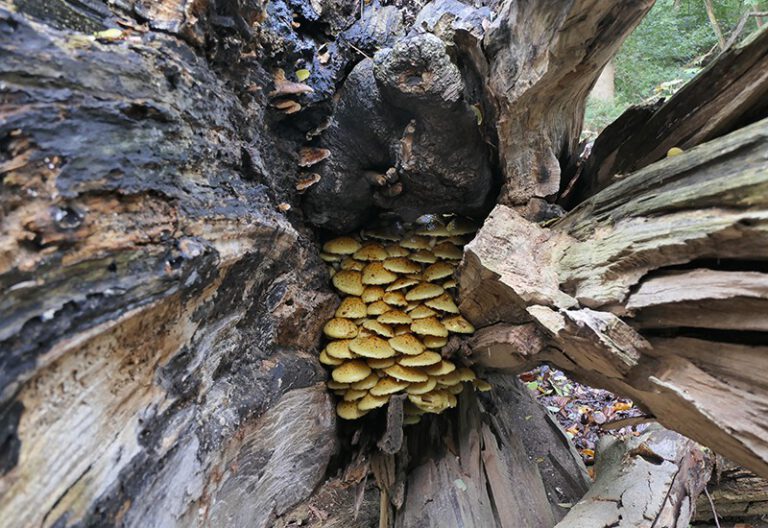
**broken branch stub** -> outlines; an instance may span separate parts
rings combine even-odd
[[[661,422],[762,475],[768,475],[768,390],[761,374],[768,368],[764,321],[751,310],[762,309],[768,301],[763,263],[768,255],[768,119],[649,166],[608,187],[547,228],[528,222],[509,207],[497,206],[473,242],[466,247],[466,257],[460,269],[461,309],[475,326],[497,325],[495,333],[481,329],[473,341],[478,363],[515,370],[532,365],[537,359],[550,361],[584,381],[623,394],[650,411]]]

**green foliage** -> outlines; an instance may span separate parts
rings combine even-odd
[[[589,137],[600,131],[630,105],[641,103],[655,97],[670,95],[698,73],[706,63],[717,55],[717,38],[708,18],[704,0],[657,0],[656,4],[637,28],[627,39],[614,60],[616,97],[613,103],[590,100],[586,107],[584,136]],[[712,0],[715,15],[726,41],[744,12],[768,10],[768,0]],[[745,36],[756,27],[754,21],[750,21],[741,37]]]

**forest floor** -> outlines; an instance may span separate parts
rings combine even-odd
[[[520,378],[534,394],[540,403],[553,413],[575,445],[593,477],[592,468],[597,443],[602,436],[607,434],[619,437],[625,437],[629,435],[638,435],[650,424],[644,423],[620,427],[626,419],[635,418],[644,416],[643,412],[635,406],[631,400],[619,397],[609,391],[584,385],[570,379],[562,372],[543,364],[534,370],[521,374]]]

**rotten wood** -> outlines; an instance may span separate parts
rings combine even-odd
[[[706,68],[663,104],[657,103],[649,107],[631,108],[605,129],[596,140],[589,156],[580,168],[571,168],[570,174],[579,171],[577,184],[571,204],[577,204],[630,173],[662,159],[670,148],[677,147],[687,150],[697,145],[729,133],[768,116],[768,29],[764,29],[756,35],[722,53]]]
[[[539,360],[552,362],[581,380],[630,397],[665,425],[698,441],[762,475],[768,475],[768,444],[765,434],[768,399],[762,367],[765,347],[764,317],[749,310],[764,309],[766,277],[762,263],[768,254],[768,121],[764,120],[631,174],[580,205],[548,228],[533,225],[511,209],[498,205],[470,246],[460,272],[461,306],[471,318],[483,318],[476,310],[487,291],[494,295],[494,303],[527,312],[529,320],[511,317],[496,323],[508,337],[497,331],[483,344],[483,330],[475,337],[478,362],[517,371]],[[530,339],[531,349],[519,337],[529,335],[533,323],[546,338]]]
[[[607,528],[614,527],[641,528],[687,526],[696,510],[696,501],[710,477],[714,457],[704,451],[694,442],[676,433],[659,428],[652,428],[638,437],[630,437],[625,441],[609,436],[603,437],[598,445],[595,469],[596,479],[589,491],[555,527],[562,528]]]

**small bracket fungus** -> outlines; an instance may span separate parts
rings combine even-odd
[[[461,316],[454,298],[456,284],[453,274],[462,256],[462,247],[478,227],[473,222],[459,217],[441,218],[433,217],[427,224],[409,232],[391,228],[364,230],[357,236],[341,236],[323,244],[321,257],[330,267],[333,285],[344,297],[331,320],[324,327],[324,334],[330,340],[320,354],[320,362],[333,368],[328,386],[341,398],[336,408],[338,416],[347,420],[358,419],[375,409],[386,406],[392,396],[406,397],[403,424],[417,424],[424,413],[439,413],[456,406],[458,394],[468,385],[482,392],[490,389],[490,384],[477,378],[473,371],[441,356],[440,350],[447,344],[449,334],[471,334],[475,330],[471,323]]]

